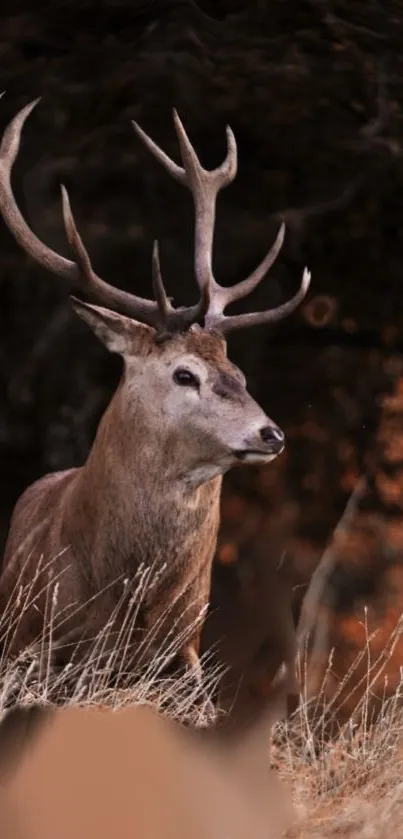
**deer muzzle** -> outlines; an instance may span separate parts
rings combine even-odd
[[[234,452],[238,460],[249,463],[263,464],[271,461],[281,454],[285,446],[285,436],[283,431],[272,422],[262,427],[257,434],[245,441],[245,447]]]

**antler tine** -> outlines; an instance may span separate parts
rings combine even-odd
[[[172,175],[176,180],[182,184],[186,185],[186,173],[183,167],[178,166],[152,139],[140,126],[136,121],[132,120],[132,125],[134,129],[143,142],[156,159],[161,163],[168,173]]]
[[[214,278],[212,268],[212,255],[215,219],[216,200],[219,191],[233,181],[237,171],[237,148],[234,134],[228,125],[226,129],[227,139],[227,154],[223,164],[211,171],[203,169],[176,110],[173,111],[174,123],[180,146],[183,167],[179,166],[166,155],[160,148],[140,127],[136,122],[132,123],[136,132],[154,156],[177,181],[189,188],[192,192],[195,210],[195,248],[194,259],[196,279],[203,298],[212,302],[219,287]]]
[[[196,308],[198,317],[204,316],[204,329],[225,334],[232,329],[279,321],[291,314],[304,298],[310,284],[310,274],[305,268],[300,289],[291,300],[275,309],[268,311],[227,317],[223,313],[227,306],[251,293],[258,285],[274,263],[282,247],[286,226],[282,223],[274,244],[256,269],[244,280],[229,288],[220,285],[214,278],[212,266],[212,257],[216,204],[218,191],[233,181],[237,171],[237,147],[235,138],[231,128],[227,125],[227,154],[223,163],[211,172],[203,169],[176,110],[173,113],[175,127],[179,142],[183,166],[178,165],[133,121],[133,128],[153,155],[176,180],[190,189],[193,196],[196,226],[195,233],[195,251],[194,258],[196,279],[201,293],[201,300]]]
[[[63,216],[68,240],[77,258],[77,262],[65,258],[48,247],[34,234],[25,221],[17,205],[11,186],[11,171],[19,150],[22,129],[28,116],[41,99],[38,98],[20,110],[5,130],[0,147],[0,212],[6,224],[23,250],[39,264],[83,290],[98,302],[129,316],[137,318],[155,327],[160,321],[160,312],[157,303],[137,296],[109,285],[93,271],[90,260],[75,225],[66,189],[62,187]]]
[[[159,308],[160,316],[160,325],[163,333],[186,329],[203,317],[208,308],[210,298],[209,295],[209,289],[202,293],[199,301],[195,306],[173,308],[171,304],[171,298],[167,297],[161,274],[158,242],[154,240],[152,260],[152,274],[154,294]]]
[[[244,280],[239,282],[231,287],[227,288],[219,286],[223,302],[223,309],[228,305],[250,294],[256,288],[275,262],[283,245],[285,233],[285,224],[282,222],[274,243],[257,268]]]
[[[97,278],[94,273],[88,253],[85,248],[76,226],[72,212],[68,193],[64,185],[61,183],[62,208],[63,218],[67,239],[70,246],[77,258],[77,263],[80,270],[81,284],[90,294],[93,290],[93,285]]]
[[[285,226],[282,222],[275,241],[270,250],[259,265],[248,278],[231,287],[224,287],[215,282],[214,287],[214,292],[210,307],[206,315],[206,328],[210,322],[218,322],[219,317],[221,316],[228,305],[250,294],[257,286],[271,267],[276,259],[281,249],[284,240],[285,230]]]
[[[214,315],[208,315],[206,326],[208,330],[224,335],[230,331],[235,329],[270,323],[272,324],[281,320],[293,313],[303,300],[307,292],[310,285],[311,275],[308,269],[305,267],[300,287],[296,294],[287,302],[273,309],[260,312],[240,314],[241,315],[227,316],[221,313]]]
[[[221,189],[233,181],[237,172],[237,145],[232,129],[226,125],[227,147],[227,154],[222,164],[214,169],[209,171],[204,169],[201,165],[197,155],[188,137],[182,122],[175,108],[173,114],[174,123],[181,150],[181,154],[184,165],[184,170],[189,180],[189,186],[196,191],[197,186],[200,190],[200,181],[214,184],[216,194]]]
[[[108,307],[153,326],[158,325],[160,312],[158,303],[144,299],[110,285],[97,276],[92,267],[90,259],[77,229],[71,207],[67,189],[61,185],[63,218],[67,239],[76,257],[81,289],[94,299]]]
[[[169,314],[172,309],[170,302],[166,294],[165,288],[163,283],[160,265],[159,254],[159,248],[157,240],[155,240],[153,245],[152,264],[152,274],[153,286],[155,298],[159,308],[162,320],[164,324],[168,321]]]
[[[55,253],[40,241],[30,229],[23,218],[15,201],[11,186],[11,172],[19,150],[22,129],[27,118],[40,100],[38,98],[20,110],[5,130],[0,147],[0,209],[4,220],[9,229],[23,249],[44,267],[56,272],[72,282],[76,282],[78,277],[77,265]]]

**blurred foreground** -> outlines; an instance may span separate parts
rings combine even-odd
[[[377,725],[365,732],[368,695],[357,710],[355,723],[349,722],[330,743],[323,739],[320,719],[313,727],[309,720],[309,710],[302,695],[301,704],[291,721],[271,724],[270,711],[258,726],[239,739],[224,741],[204,729],[192,730],[181,725],[191,711],[191,701],[185,710],[178,691],[178,708],[171,689],[171,707],[167,714],[159,715],[153,707],[155,688],[152,678],[129,693],[108,691],[100,702],[96,689],[79,708],[76,697],[65,709],[49,709],[49,683],[20,691],[20,708],[6,713],[0,726],[1,824],[7,839],[61,839],[139,835],[156,839],[228,837],[236,839],[284,836],[294,839],[309,837],[374,837],[399,836],[403,807],[403,717],[400,707],[401,693],[384,705]],[[273,734],[269,765],[270,728]]]

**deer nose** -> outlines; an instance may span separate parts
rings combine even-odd
[[[273,453],[279,453],[283,450],[285,442],[285,436],[282,430],[278,426],[272,425],[267,425],[260,430],[260,435],[263,442],[270,448]]]

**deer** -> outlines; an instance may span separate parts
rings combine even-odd
[[[152,583],[136,613],[127,647],[134,650],[143,638],[152,638],[146,654],[152,656],[173,629],[179,641],[174,660],[201,685],[204,674],[199,653],[201,629],[209,599],[211,571],[220,521],[220,499],[223,475],[234,466],[268,464],[284,450],[285,434],[248,393],[244,374],[227,357],[227,335],[233,330],[278,322],[292,314],[307,294],[311,275],[306,267],[295,296],[271,310],[226,315],[227,306],[249,295],[267,274],[282,248],[286,226],[282,224],[273,245],[255,270],[230,288],[219,284],[213,275],[212,258],[217,194],[234,180],[237,172],[237,144],[230,126],[226,127],[227,151],[224,162],[213,170],[204,170],[175,109],[173,117],[183,165],[178,165],[133,121],[134,132],[169,174],[191,192],[194,209],[194,272],[200,296],[195,305],[174,307],[166,292],[162,276],[158,242],[154,242],[151,264],[154,299],[145,299],[109,284],[96,274],[75,223],[67,190],[61,185],[63,222],[73,259],[63,257],[37,238],[22,216],[12,190],[11,175],[26,119],[40,100],[35,100],[21,109],[5,129],[0,147],[0,212],[11,233],[25,253],[43,267],[71,285],[80,296],[71,295],[72,308],[110,352],[124,359],[121,380],[98,426],[94,441],[84,465],[45,475],[23,491],[12,514],[0,577],[0,616],[12,608],[19,623],[8,642],[8,656],[30,647],[43,634],[50,573],[45,563],[52,561],[52,578],[58,581],[52,636],[53,661],[64,665],[79,647],[81,657],[114,613],[117,628],[124,624],[128,600],[140,567],[157,569]],[[30,585],[30,603],[22,608],[17,596],[24,582]],[[110,644],[116,643],[116,633],[110,630]]]

